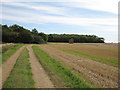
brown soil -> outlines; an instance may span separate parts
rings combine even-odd
[[[51,46],[53,45],[40,45],[39,47],[50,55],[54,57],[55,58],[57,58],[57,60],[70,67],[72,67],[72,69],[78,72],[84,76],[88,81],[97,86],[103,87],[106,88],[113,88],[118,87],[118,69],[114,67],[104,64],[88,59],[85,59],[75,55],[68,53],[62,51],[53,47]]]
[[[99,46],[104,47],[118,47],[118,43],[82,43],[84,44],[94,46],[96,46],[101,47]]]
[[[113,47],[107,46],[109,47],[98,46],[94,46],[97,44],[93,45],[95,44],[91,45],[93,44],[70,44],[72,45],[68,44],[60,45],[61,44],[55,45],[56,44],[52,45],[50,45],[59,49],[61,48],[59,47],[63,48],[70,49],[78,51],[87,53],[96,55],[100,56],[107,57],[115,59],[118,59],[118,51],[117,53],[118,48],[117,47]],[[115,51],[117,52],[114,52]]]
[[[2,85],[4,85],[4,84],[12,70],[15,64],[18,57],[22,51],[25,47],[24,45],[23,47],[22,47],[13,55],[9,58],[7,59],[9,60],[5,60],[7,61],[3,63],[2,66]]]
[[[118,48],[118,43],[74,43],[75,45],[81,45],[82,44],[82,45],[88,45],[92,47],[96,46],[96,47],[105,47],[107,48],[110,47],[112,48],[115,47]],[[69,43],[49,43],[49,45],[64,45],[67,44],[70,45]],[[72,45],[72,44],[71,45]]]
[[[45,71],[39,62],[34,54],[33,50],[32,49],[30,44],[28,47],[27,45],[28,51],[29,49],[30,61],[33,75],[33,79],[35,80],[35,87],[38,88],[53,88],[54,86],[50,80],[50,79]]]

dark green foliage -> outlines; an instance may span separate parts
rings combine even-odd
[[[19,33],[19,41],[25,43],[32,43],[34,39],[32,34],[28,31],[24,31],[26,30],[22,31],[23,32]]]
[[[48,40],[48,35],[45,34],[41,32],[41,33],[38,34],[43,38],[43,39],[46,43]]]
[[[69,34],[51,34],[47,35],[41,32],[42,33],[38,33],[38,31],[34,28],[32,31],[32,32],[18,25],[13,25],[8,27],[7,25],[1,25],[2,27],[2,42],[11,43],[34,43],[38,44],[43,43],[47,43],[47,41],[50,42],[63,42],[68,43],[69,41],[69,39],[73,38],[75,43],[104,43],[104,38],[101,38],[94,35],[85,35]]]
[[[94,35],[84,35],[70,34],[49,34],[48,37],[48,42],[63,42],[68,43],[69,41],[69,39],[73,38],[75,43],[104,43],[104,38],[100,38]]]
[[[32,32],[34,35],[38,35],[38,31],[34,28],[32,31]]]
[[[34,42],[32,43],[41,44],[39,43],[44,43],[45,42],[42,38],[42,37],[37,35],[36,37],[34,34]]]
[[[32,31],[32,32],[18,25],[13,25],[8,27],[7,25],[2,25],[2,42],[9,43],[35,43],[39,44],[42,43],[46,43],[47,41],[47,35],[45,35],[44,33],[40,34],[42,33],[38,33],[38,31],[34,28]]]

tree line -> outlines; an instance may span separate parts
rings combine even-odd
[[[13,25],[8,27],[7,25],[1,25],[2,29],[2,42],[9,43],[34,43],[38,44],[43,43],[47,43],[48,37],[47,35],[41,32],[42,33],[38,33],[38,32],[35,28],[31,31],[22,27],[18,25]]]
[[[21,26],[15,24],[15,25],[10,26],[4,25],[0,25],[0,28],[2,28],[2,42],[9,43],[34,43],[38,44],[50,42],[61,42],[68,43],[69,41],[69,39],[73,38],[75,43],[104,43],[104,38],[98,37],[94,35],[85,35],[69,34],[45,34],[41,32],[39,33],[35,28],[31,31]]]
[[[61,42],[68,43],[69,41],[69,39],[73,38],[75,43],[104,43],[104,38],[98,37],[94,35],[84,35],[70,34],[49,34],[48,37],[48,42]]]

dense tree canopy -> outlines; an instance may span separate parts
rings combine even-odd
[[[44,40],[45,37],[40,36],[37,30],[35,29],[32,30],[32,33],[31,31],[24,28],[18,25],[13,25],[8,27],[7,25],[2,25],[2,41],[4,42],[8,42],[8,43],[12,42],[17,43],[34,43],[41,44],[39,43],[44,43],[48,42]]]
[[[100,38],[94,35],[84,35],[70,34],[49,34],[48,37],[48,42],[64,42],[68,43],[69,41],[69,39],[73,38],[75,43],[104,43],[104,38]]]
[[[39,33],[35,28],[31,31],[20,26],[15,24],[16,25],[9,26],[9,27],[6,25],[0,25],[1,28],[2,26],[2,42],[11,43],[11,42],[14,43],[38,43],[36,44],[51,42],[63,42],[68,43],[69,41],[69,39],[73,38],[75,43],[104,43],[104,38],[101,38],[94,35],[85,35],[69,34],[48,34],[48,35],[41,32]]]

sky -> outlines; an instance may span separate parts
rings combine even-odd
[[[37,32],[43,32],[47,34],[55,34],[53,33],[60,34],[65,34],[63,33],[70,34],[90,35],[97,35],[97,36],[105,38],[105,42],[109,43],[110,42],[118,42],[118,1],[120,0],[58,0],[31,0],[27,1],[21,0],[8,0],[4,1],[2,0],[2,1],[0,4],[0,8],[2,8],[2,10],[0,10],[0,19],[3,21],[0,23],[5,24],[6,24],[9,26],[15,24],[17,24],[31,30],[34,28],[35,28],[39,31]]]

